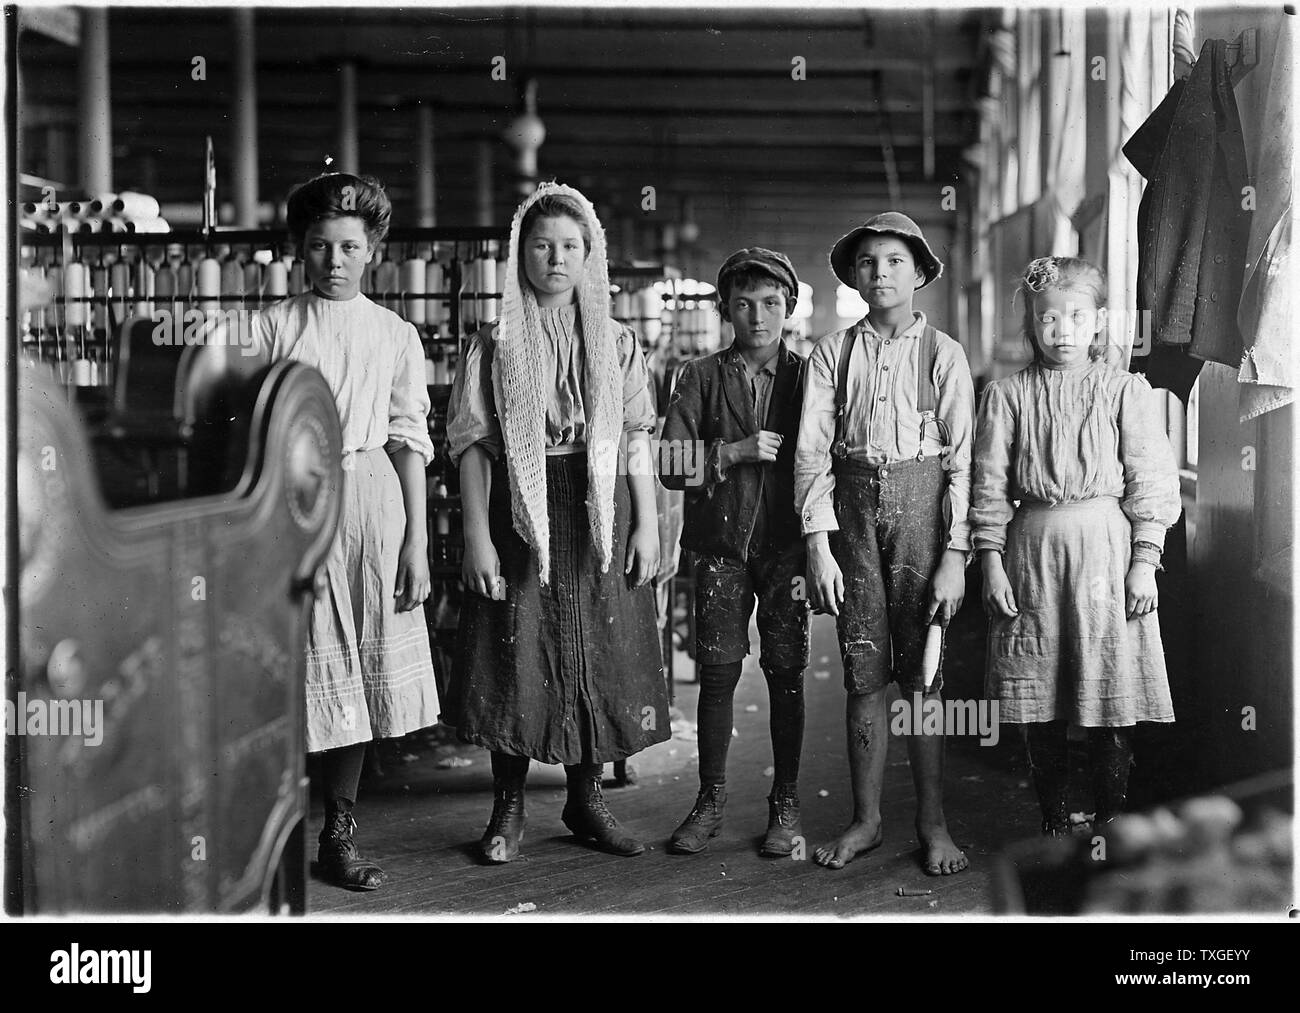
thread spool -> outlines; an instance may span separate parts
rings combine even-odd
[[[398,265],[394,261],[386,260],[377,266],[374,275],[375,294],[380,304],[392,309],[396,309],[392,302],[392,297],[398,293],[399,275]]]
[[[943,627],[937,623],[929,625],[922,658],[922,668],[925,689],[929,690],[938,671],[940,661],[943,635]]]
[[[497,289],[497,261],[490,256],[484,256],[480,263],[479,291],[486,293],[495,293]],[[496,298],[483,299],[483,322],[496,321],[500,315],[500,300]]]
[[[219,297],[221,292],[222,276],[221,263],[212,257],[206,257],[199,262],[196,274],[196,284],[198,300],[198,308],[205,313],[217,310],[219,306]]]
[[[425,293],[431,295],[441,293],[445,290],[444,275],[444,270],[440,262],[434,259],[428,262],[426,270]],[[448,311],[445,303],[440,300],[431,298],[426,301],[426,323],[439,331]]]
[[[113,212],[126,218],[152,219],[160,216],[160,205],[156,199],[148,195],[136,192],[124,191],[107,207]]]
[[[152,299],[155,289],[155,272],[153,266],[143,254],[136,264],[134,273],[135,315],[143,317],[152,317],[153,311]]]
[[[307,289],[304,265],[302,261],[295,261],[292,266],[289,273],[289,295],[295,295],[303,294]]]
[[[109,281],[113,303],[120,319],[125,319],[129,311],[130,299],[131,272],[129,263],[120,261],[110,267],[110,276]]]
[[[110,281],[108,268],[100,264],[95,266],[91,272],[91,292],[92,296],[90,317],[92,326],[97,329],[107,329],[107,306],[109,295],[109,285]]]
[[[262,266],[255,261],[251,260],[244,265],[243,276],[243,292],[245,297],[243,303],[246,308],[255,309],[260,303],[260,296],[262,287],[263,271]]]
[[[400,290],[403,297],[402,313],[408,321],[417,326],[423,326],[427,319],[425,298],[426,270],[425,262],[419,259],[411,258],[402,263],[400,270]]]
[[[242,307],[244,292],[244,275],[243,266],[233,259],[221,264],[220,275],[220,294],[222,295],[221,306],[223,310],[236,310]]]
[[[284,298],[288,293],[289,274],[288,269],[282,260],[274,260],[266,266],[263,294],[265,301]]]
[[[77,327],[84,326],[87,320],[87,306],[84,300],[88,293],[90,281],[87,266],[78,262],[73,262],[65,265],[63,272],[63,292],[65,307],[64,317],[68,327]]]
[[[180,309],[192,299],[194,291],[195,274],[194,265],[190,263],[188,259],[184,259],[175,267],[175,289],[176,301]]]
[[[177,289],[176,271],[165,259],[154,273],[153,282],[153,293],[156,310],[174,315]]]

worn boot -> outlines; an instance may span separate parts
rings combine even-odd
[[[1088,728],[1090,773],[1096,808],[1093,829],[1102,829],[1123,811],[1127,795],[1127,789],[1132,760],[1130,728],[1126,727]]]
[[[360,857],[353,838],[357,825],[352,815],[352,803],[342,799],[326,801],[325,825],[319,838],[318,861],[320,874],[332,884],[355,890],[375,890],[386,881],[383,869]]]
[[[1069,774],[1067,729],[1064,720],[1027,724],[1025,735],[1029,764],[1042,818],[1041,830],[1045,836],[1056,837],[1069,836],[1071,832],[1068,807],[1068,786]]]
[[[769,817],[767,831],[759,853],[770,857],[782,857],[791,855],[794,851],[796,838],[803,838],[800,810],[800,806],[796,785],[774,785],[772,794],[768,797]]]
[[[684,820],[671,836],[668,847],[669,852],[681,854],[696,854],[706,850],[710,839],[721,832],[725,805],[727,798],[725,786],[720,783],[702,786],[692,809]]]
[[[628,857],[642,854],[644,845],[624,831],[606,805],[601,792],[601,764],[586,765],[566,766],[568,797],[562,813],[562,822],[575,836],[592,842],[601,850],[611,854]]]
[[[479,843],[480,854],[485,863],[502,864],[512,861],[519,856],[525,825],[525,786],[529,758],[492,753],[492,763],[494,778],[494,803],[491,817]]]

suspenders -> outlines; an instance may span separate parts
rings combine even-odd
[[[937,424],[946,446],[949,438],[946,426],[942,420],[935,417],[937,406],[937,391],[933,379],[933,372],[937,351],[937,331],[928,323],[921,334],[917,360],[916,393],[917,410],[921,416],[920,437],[918,444],[917,461],[923,458],[922,447],[927,423]],[[845,458],[848,454],[845,431],[847,411],[847,384],[851,354],[859,332],[856,326],[846,332],[839,356],[835,399],[836,417],[835,439],[830,450],[834,457]]]

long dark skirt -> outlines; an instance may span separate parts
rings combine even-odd
[[[623,568],[632,512],[626,480],[615,482],[614,558],[607,573],[601,572],[591,537],[586,506],[587,458],[581,453],[547,458],[547,495],[550,530],[550,583],[541,586],[535,554],[512,528],[507,474],[503,462],[494,467],[489,511],[491,533],[506,584],[505,602],[467,593],[461,617],[458,657],[453,667],[452,717],[463,741],[548,763],[601,763],[622,759],[670,736],[670,721],[652,586],[630,589]]]

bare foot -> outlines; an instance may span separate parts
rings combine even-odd
[[[864,854],[878,847],[883,842],[883,831],[880,819],[868,822],[853,822],[846,829],[832,844],[823,846],[817,849],[814,856],[815,861],[822,866],[833,869],[841,869],[860,854]]]
[[[936,827],[926,828],[917,827],[918,836],[925,850],[924,870],[927,875],[937,876],[954,874],[965,870],[969,865],[969,861],[965,854],[953,841],[945,825],[942,824]]]

